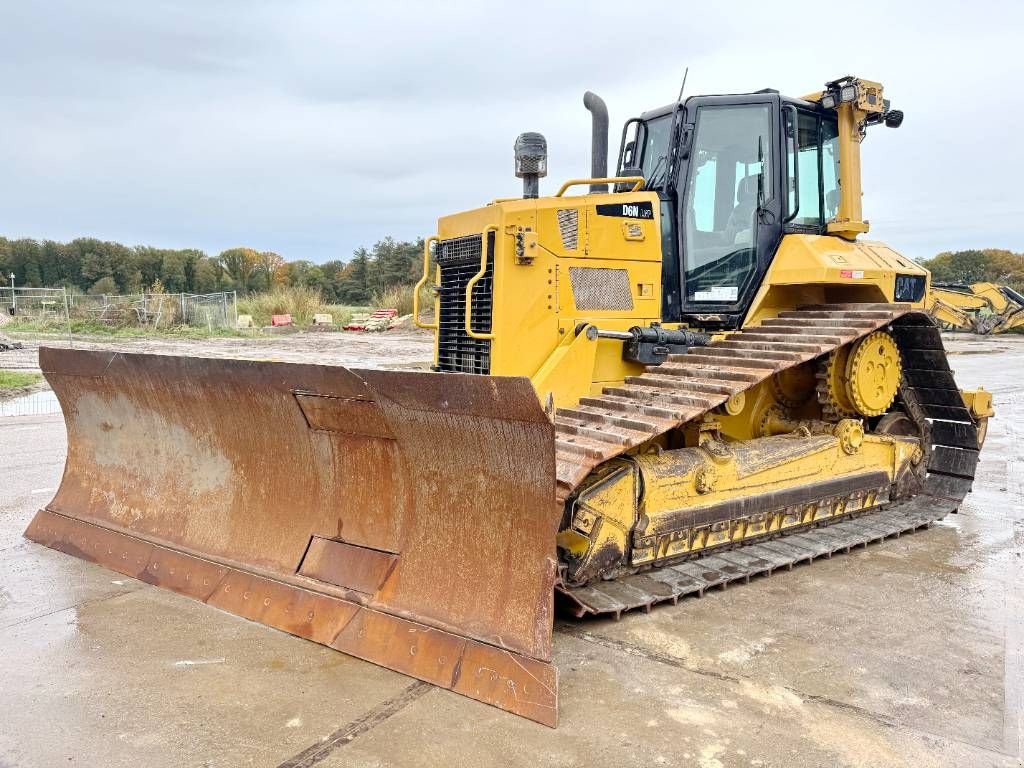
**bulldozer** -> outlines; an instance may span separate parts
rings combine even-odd
[[[774,91],[685,97],[625,123],[614,175],[608,175],[608,108],[590,91],[592,165],[589,177],[568,180],[549,196],[539,194],[549,161],[544,136],[525,132],[514,141],[514,163],[524,194],[438,219],[436,233],[425,240],[414,318],[435,338],[432,371],[388,371],[307,364],[50,349],[40,350],[41,367],[61,403],[69,437],[66,468],[58,491],[25,532],[34,541],[553,727],[558,719],[558,673],[551,659],[554,616],[614,618],[923,528],[957,509],[971,487],[992,402],[988,392],[959,390],[928,308],[929,273],[884,244],[864,240],[859,150],[869,131],[903,122],[877,82],[845,76],[799,99]],[[433,314],[417,298],[433,296]]]
[[[968,284],[934,283],[930,286],[928,298],[929,311],[944,329],[968,331],[980,335],[998,334],[1024,327],[1024,295],[1009,286],[988,282]]]

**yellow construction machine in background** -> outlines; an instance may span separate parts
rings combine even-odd
[[[557,672],[550,659],[555,603],[568,613],[616,616],[916,529],[956,510],[970,488],[992,402],[987,393],[958,390],[929,309],[928,271],[881,243],[858,239],[869,230],[861,210],[860,147],[870,130],[903,122],[876,82],[846,76],[801,99],[773,91],[691,97],[626,121],[614,175],[607,172],[607,110],[591,92],[583,100],[592,113],[592,173],[541,197],[548,147],[540,133],[521,134],[513,152],[524,195],[443,217],[425,247],[420,287],[434,290],[432,318],[416,306],[417,323],[435,333],[433,373],[51,349],[41,352],[41,365],[62,405],[68,429],[68,462],[60,489],[25,533],[36,541],[547,724],[557,721]]]
[[[1010,287],[989,282],[980,282],[968,285],[952,284],[932,284],[929,291],[927,304],[930,312],[944,327],[953,330],[964,330],[982,335],[997,334],[1024,327],[1024,295]]]

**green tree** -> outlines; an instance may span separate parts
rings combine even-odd
[[[255,274],[260,265],[260,254],[252,248],[240,247],[223,251],[218,257],[224,269],[233,280],[236,290],[242,293],[248,293]]]
[[[189,286],[186,271],[187,258],[185,253],[181,251],[169,251],[164,252],[161,264],[160,281],[169,293],[181,293],[186,291]]]
[[[287,284],[287,266],[284,258],[275,252],[271,251],[264,251],[259,254],[259,266],[266,282],[268,288]]]
[[[205,294],[217,292],[220,288],[221,277],[223,270],[218,262],[205,256],[197,261],[195,269],[194,288],[195,292]]]
[[[96,247],[92,247],[83,254],[81,275],[84,281],[91,286],[100,280],[107,277],[113,278],[113,270],[109,256],[102,247],[102,244],[97,243]]]
[[[11,260],[11,243],[6,237],[0,237],[0,284],[5,284],[13,268],[13,264]]]
[[[338,280],[338,299],[344,303],[354,305],[366,305],[370,300],[372,289],[370,281],[371,275],[371,264],[369,252],[364,248],[360,248],[355,251],[352,261],[348,264]]]
[[[372,263],[371,274],[372,285],[376,290],[381,291],[391,286],[407,284],[418,279],[417,265],[421,263],[422,241],[416,242],[396,241],[390,236],[374,244],[371,255]],[[416,274],[416,278],[411,277]]]
[[[921,264],[931,271],[933,281],[939,283],[971,284],[977,282],[992,282],[1009,285],[1019,290],[1024,289],[1024,255],[1003,249],[982,249],[940,253],[931,259],[925,261]]]
[[[346,267],[345,263],[340,260],[331,260],[320,265],[320,270],[324,277],[324,283],[322,289],[325,300],[331,303],[339,303],[342,301],[340,297],[339,290],[341,277]]]
[[[933,281],[940,282],[967,284],[984,280],[988,260],[982,252],[975,250],[948,252],[940,254],[926,264],[933,275]]]
[[[37,241],[30,239],[20,239],[10,242],[10,269],[15,275],[15,281],[17,285],[33,287],[42,287],[42,274],[40,266],[41,247]]]
[[[96,281],[90,288],[88,293],[92,295],[116,295],[120,292],[117,284],[113,277],[109,276],[105,276]]]

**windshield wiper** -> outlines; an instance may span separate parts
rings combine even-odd
[[[661,155],[651,172],[650,176],[646,185],[648,189],[658,186],[661,182],[664,175],[662,167],[666,162],[668,155]]]

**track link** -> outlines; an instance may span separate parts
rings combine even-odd
[[[898,479],[899,501],[853,516],[837,517],[767,538],[713,548],[681,563],[665,565],[609,581],[592,582],[582,586],[558,585],[560,601],[578,616],[608,614],[617,617],[626,611],[703,593],[710,588],[763,575],[921,528],[956,511],[971,487],[978,458],[978,431],[950,371],[938,329],[928,315],[896,305],[827,305],[782,313],[778,319],[729,336],[726,348],[715,345],[669,358],[669,363],[682,367],[709,360],[722,360],[722,365],[707,365],[707,383],[723,390],[713,397],[706,386],[697,391],[686,378],[675,387],[664,384],[647,386],[654,379],[667,379],[660,367],[649,367],[643,375],[586,402],[588,432],[571,431],[578,409],[563,409],[556,424],[556,453],[560,500],[564,500],[597,464],[701,415],[726,400],[732,393],[743,391],[785,368],[811,360],[887,326],[899,346],[904,365],[898,399],[921,431],[925,465],[914,476]],[[634,403],[638,413],[658,411],[660,418],[643,417],[650,429],[644,436],[638,420],[627,425],[597,418],[602,412],[622,418],[625,407]],[[784,359],[753,354],[765,341],[773,345],[778,339],[800,346]],[[689,398],[700,399],[708,405],[686,405]],[[731,356],[738,349],[752,354],[741,358]],[[604,398],[614,398],[615,407],[605,407]],[[799,330],[775,335],[779,327]]]

